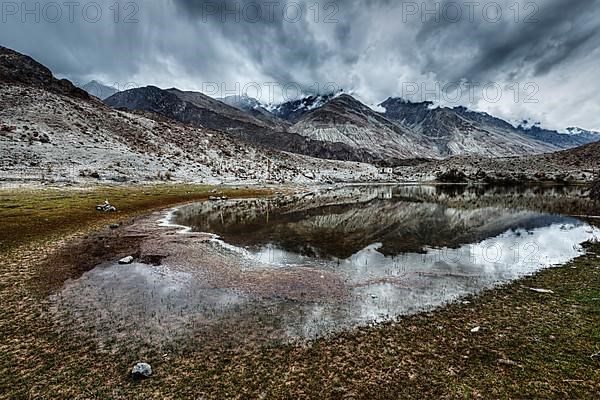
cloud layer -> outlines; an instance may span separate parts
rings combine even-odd
[[[48,66],[57,74],[82,83],[94,79],[122,88],[151,84],[206,92],[212,95],[238,94],[244,91],[266,102],[277,101],[304,93],[321,92],[339,88],[353,93],[363,101],[375,105],[389,96],[398,96],[450,105],[462,104],[516,121],[523,119],[538,121],[549,127],[559,129],[571,126],[600,130],[600,76],[597,71],[600,60],[600,0],[495,0],[466,1],[458,0],[429,1],[355,0],[320,1],[290,0],[171,0],[152,2],[110,1],[84,1],[76,3],[47,1],[22,3],[3,2],[0,24],[0,43],[30,55]]]

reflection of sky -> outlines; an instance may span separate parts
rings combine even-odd
[[[80,278],[66,284],[62,291],[54,297],[55,311],[60,321],[67,321],[80,332],[101,332],[98,339],[102,346],[115,346],[120,341],[132,340],[140,346],[149,346],[156,343],[167,344],[175,338],[191,334],[190,327],[193,322],[208,324],[218,320],[222,314],[232,313],[232,309],[244,303],[244,299],[230,290],[204,287],[192,274],[174,271],[162,266],[155,266],[137,263],[126,265],[115,264],[98,267],[86,273]]]
[[[109,333],[112,329],[115,335],[141,334],[165,340],[174,335],[192,334],[190,324],[208,326],[218,319],[244,320],[245,316],[268,315],[290,337],[315,337],[323,334],[430,309],[497,284],[510,281],[552,265],[565,263],[582,253],[578,244],[599,235],[592,227],[570,218],[550,216],[546,219],[535,217],[535,227],[510,229],[494,237],[455,248],[429,248],[423,253],[405,253],[395,256],[382,254],[382,243],[374,243],[344,259],[317,259],[291,252],[269,244],[253,250],[242,249],[214,239],[227,249],[239,251],[240,256],[254,260],[255,268],[291,268],[302,266],[328,271],[340,277],[349,289],[350,297],[344,301],[314,303],[288,302],[284,299],[253,299],[238,295],[228,288],[206,288],[195,274],[177,273],[165,267],[155,267],[136,263],[126,266],[116,265],[99,267],[68,284],[58,298],[64,313],[71,313],[112,341]],[[523,226],[521,217],[512,226]],[[493,224],[497,221],[492,218],[485,223]]]
[[[381,244],[373,244],[344,260],[331,263],[325,267],[336,271],[344,276],[348,285],[353,288],[351,301],[343,304],[306,306],[305,312],[299,320],[290,315],[286,319],[289,335],[302,337],[317,335],[351,326],[386,320],[398,316],[424,311],[486,288],[525,276],[546,267],[565,263],[581,254],[582,250],[579,244],[598,236],[598,231],[583,223],[557,224],[529,230],[521,229],[508,231],[496,237],[487,239],[479,243],[465,245],[455,249],[445,248],[428,250],[425,254],[409,253],[393,257],[386,256],[379,252]],[[305,263],[307,259],[278,249],[264,247],[254,255],[264,260],[267,253],[270,262]]]
[[[413,253],[406,253],[395,256],[386,256],[379,251],[381,244],[376,242],[346,259],[320,263],[328,268],[342,273],[350,283],[361,283],[367,278],[394,276],[412,273],[432,273],[453,275],[484,276],[499,280],[512,279],[535,271],[546,266],[564,263],[580,254],[579,244],[594,237],[593,228],[585,224],[553,224],[549,226],[529,230],[521,229],[508,231],[496,237],[490,238],[477,243],[465,245],[455,249],[450,248],[428,249],[425,254]],[[263,263],[279,266],[287,266],[315,264],[314,259],[268,245],[250,253],[253,258]]]
[[[321,195],[314,194],[296,201],[272,200],[272,204],[265,200],[218,202],[207,202],[183,207],[172,214],[174,222],[192,227],[196,232],[210,232],[221,236],[224,241],[241,248],[265,249],[260,260],[277,265],[295,262],[284,259],[290,254],[277,254],[277,248],[308,256],[346,258],[373,243],[380,241],[383,245],[381,252],[390,255],[413,251],[420,252],[426,246],[445,246],[454,247],[496,236],[510,229],[532,229],[556,223],[573,222],[573,220],[557,215],[543,214],[528,210],[516,210],[502,207],[502,201],[495,205],[477,208],[452,208],[434,201],[448,196],[443,193],[435,194],[438,188],[416,186],[395,188],[390,186],[385,188],[371,187],[362,188],[359,194],[334,191]],[[477,198],[478,194],[466,192],[461,198]],[[380,200],[392,195],[391,200]],[[418,202],[419,196],[426,198]],[[521,198],[514,195],[511,199]]]

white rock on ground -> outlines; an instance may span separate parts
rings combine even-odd
[[[542,293],[553,294],[554,292],[552,290],[536,288],[530,288],[530,290],[531,290],[538,293]]]
[[[133,262],[134,258],[133,256],[128,256],[126,257],[121,259],[118,263],[121,264],[131,264]]]
[[[150,365],[146,363],[137,363],[133,368],[131,372],[133,378],[149,378],[152,374],[152,369]]]

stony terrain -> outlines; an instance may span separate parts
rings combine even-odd
[[[363,164],[338,162],[312,158],[255,147],[233,138],[222,132],[187,126],[169,121],[115,110],[93,100],[83,100],[53,93],[39,88],[10,84],[0,87],[0,145],[2,152],[0,163],[3,179],[53,179],[57,180],[96,179],[120,182],[164,180],[207,182],[270,182],[352,181],[382,179],[375,167]]]
[[[564,183],[589,182],[595,179],[600,173],[600,143],[592,143],[580,147],[553,153],[530,156],[495,158],[489,158],[474,156],[464,156],[451,158],[446,160],[425,162],[414,166],[395,168],[395,174],[398,179],[403,179],[423,181],[438,179],[449,183],[478,182],[500,184],[519,184],[527,181]]]
[[[338,141],[308,140],[302,136],[288,131],[289,123],[265,111],[250,113],[211,98],[201,93],[169,89],[165,90],[151,86],[129,90],[118,93],[104,101],[108,106],[131,111],[149,111],[157,113],[170,119],[197,127],[213,129],[227,133],[229,136],[271,149],[290,152],[327,159],[364,161],[369,162],[377,159],[364,149],[358,149]]]
[[[498,157],[541,154],[578,146],[599,140],[600,134],[572,128],[567,135],[535,126],[531,128],[516,127],[503,120],[484,113],[472,111],[462,107],[434,107],[431,102],[413,103],[400,98],[390,98],[379,105],[383,112],[376,111],[349,95],[342,92],[317,96],[311,96],[274,105],[263,105],[258,100],[245,96],[232,96],[220,99],[213,99],[201,93],[151,87],[144,87],[118,93],[104,101],[111,106],[131,110],[144,110],[156,112],[169,118],[197,126],[221,130],[242,139],[271,148],[324,158],[373,162],[390,165],[403,165],[404,160],[418,158],[442,159],[454,156],[467,155]]]

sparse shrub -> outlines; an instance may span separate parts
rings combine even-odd
[[[79,176],[82,177],[88,177],[96,179],[100,179],[100,174],[96,171],[92,171],[88,169],[84,169],[79,171]]]
[[[438,173],[436,178],[439,182],[446,183],[463,183],[467,182],[467,177],[464,172],[457,169],[453,169]]]
[[[590,184],[590,192],[589,197],[596,202],[600,202],[600,175],[598,175],[594,181]]]
[[[16,127],[12,126],[4,125],[0,125],[0,132],[4,133],[8,133],[13,132],[16,130]]]
[[[542,181],[547,179],[546,173],[542,171],[539,171],[535,173],[534,177],[538,180]]]

